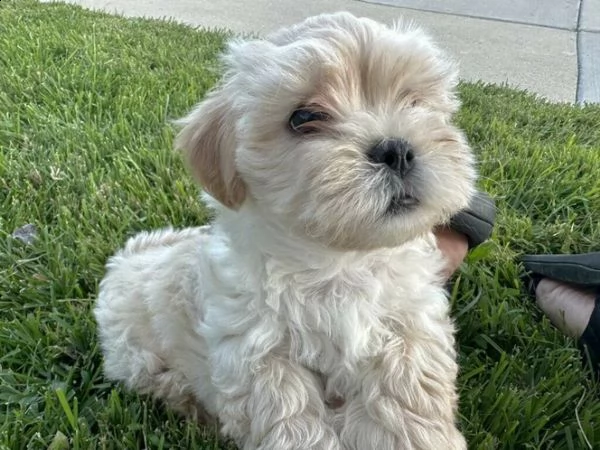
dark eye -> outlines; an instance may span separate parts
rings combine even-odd
[[[289,124],[290,129],[296,133],[305,134],[311,133],[317,131],[320,123],[329,120],[330,118],[329,114],[321,111],[316,111],[309,109],[302,109],[302,108],[294,111],[290,117]]]

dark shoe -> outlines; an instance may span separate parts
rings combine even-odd
[[[496,209],[494,200],[484,192],[478,191],[473,198],[468,208],[458,213],[450,219],[450,228],[467,236],[470,249],[474,248],[487,240],[491,236],[495,221]]]
[[[579,340],[579,346],[584,359],[594,371],[596,375],[600,376],[600,252],[582,254],[548,255],[525,255],[521,260],[528,274],[523,279],[530,295],[534,298],[537,285],[542,278],[548,278],[586,289],[595,289],[596,295],[594,308],[587,325]]]

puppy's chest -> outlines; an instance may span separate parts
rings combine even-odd
[[[290,357],[307,367],[323,374],[329,374],[337,370],[340,366],[349,367],[357,366],[362,361],[378,353],[386,340],[394,330],[391,311],[388,303],[391,299],[387,279],[374,276],[371,271],[365,270],[356,273],[310,283],[292,278],[281,293],[281,319],[285,321],[288,334]]]

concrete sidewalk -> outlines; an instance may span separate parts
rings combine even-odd
[[[471,81],[482,80],[487,82],[502,83],[534,92],[552,101],[567,102],[600,102],[600,0],[324,0],[256,0],[250,1],[228,0],[101,0],[66,0],[85,7],[123,15],[174,19],[191,25],[213,28],[227,28],[237,32],[255,32],[263,34],[284,25],[292,24],[314,14],[344,10],[388,23],[401,17],[414,20],[428,30],[445,49],[459,61],[463,78]]]

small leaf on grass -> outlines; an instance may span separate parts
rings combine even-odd
[[[69,449],[69,443],[68,439],[61,431],[57,431],[52,441],[48,447],[48,450],[62,450]]]

